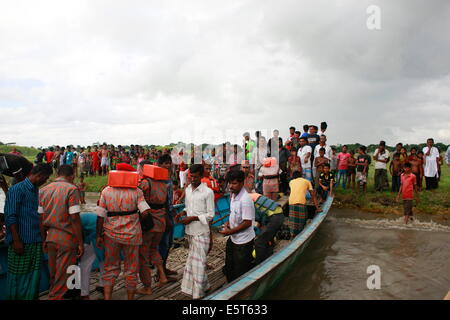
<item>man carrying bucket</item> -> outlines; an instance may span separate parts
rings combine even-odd
[[[117,171],[110,171],[108,175],[108,186],[102,191],[96,211],[98,216],[97,223],[97,247],[105,246],[104,277],[104,294],[105,300],[110,300],[115,282],[121,271],[121,264],[120,253],[123,252],[124,258],[124,267],[125,283],[129,300],[133,300],[136,290],[138,274],[139,260],[139,247],[142,243],[142,234],[141,223],[145,226],[149,220],[150,208],[145,200],[143,192],[138,187],[138,174],[131,165],[124,163],[117,164]]]

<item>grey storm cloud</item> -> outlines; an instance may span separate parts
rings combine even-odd
[[[0,141],[13,141],[25,145],[43,146],[54,144],[89,144],[93,142],[156,144],[184,141],[219,143],[223,141],[240,142],[242,132],[247,131],[280,129],[282,136],[286,136],[289,127],[326,121],[329,125],[328,135],[330,143],[375,143],[382,138],[390,144],[397,142],[422,142],[429,136],[446,143],[450,143],[450,36],[450,3],[446,1],[387,0],[295,1],[135,1],[119,2],[86,1],[25,1],[3,2],[0,8]],[[368,5],[377,5],[381,11],[381,30],[367,30]]]

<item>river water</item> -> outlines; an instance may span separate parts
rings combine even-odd
[[[411,225],[405,226],[402,222],[402,217],[394,216],[385,216],[341,209],[333,209],[305,250],[296,264],[276,288],[264,298],[271,299],[442,299],[450,289],[450,226],[431,222],[429,217],[418,217]],[[367,288],[368,276],[367,267],[376,264],[380,269],[381,288],[373,290]],[[0,212],[3,212],[4,194],[0,190]],[[85,208],[86,211],[92,211],[94,205]]]
[[[267,299],[434,299],[442,299],[450,289],[450,227],[430,221],[429,217],[419,217],[413,224],[405,226],[402,217],[381,218],[377,215],[348,210],[334,209],[324,222],[292,270],[271,293],[266,296]],[[373,271],[368,274],[367,267],[371,265],[377,265],[380,269],[381,289],[372,290],[367,289],[367,280]]]

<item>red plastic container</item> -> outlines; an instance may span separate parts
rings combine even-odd
[[[139,179],[139,174],[136,172],[111,170],[113,171],[109,171],[108,178],[108,186],[115,187],[137,188],[138,187]]]
[[[160,167],[147,164],[143,166],[143,168],[142,172],[143,176],[148,177],[155,180],[168,180],[169,178],[169,173],[167,169]]]

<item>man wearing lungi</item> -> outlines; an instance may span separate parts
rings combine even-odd
[[[213,191],[204,183],[200,183],[204,175],[204,167],[199,164],[195,164],[190,167],[191,183],[186,189],[185,210],[176,216],[176,221],[183,223],[186,226],[185,231],[189,241],[189,252],[184,271],[181,287],[182,292],[192,296],[193,299],[199,299],[205,296],[206,291],[210,288],[206,272],[207,259],[207,255],[210,245],[210,228],[209,223],[214,216],[214,196]]]
[[[80,194],[78,188],[73,184],[74,176],[74,171],[72,166],[68,165],[61,165],[57,173],[58,177],[54,182],[41,189],[39,199],[39,212],[43,215],[44,221],[44,225],[47,230],[47,234],[45,243],[48,251],[48,257],[50,277],[49,300],[62,300],[68,289],[67,284],[67,280],[70,275],[67,271],[68,267],[72,265],[76,265],[77,260],[83,255],[84,249],[80,216]]]
[[[253,226],[255,219],[255,209],[253,201],[244,187],[244,182],[245,178],[244,171],[229,171],[227,178],[232,195],[230,201],[230,215],[229,220],[224,224],[224,228],[219,232],[226,236],[231,235],[227,241],[224,272],[229,283],[248,271],[252,268],[253,258],[252,256],[255,233]]]
[[[14,300],[29,300],[38,298],[42,259],[42,242],[44,237],[42,225],[42,218],[38,213],[39,194],[38,187],[44,184],[52,173],[52,169],[50,165],[46,164],[39,164],[33,168],[29,177],[11,187],[6,195],[5,209],[6,241],[9,245],[8,252],[7,293],[7,299]]]
[[[166,219],[167,213],[166,211],[169,206],[168,185],[164,180],[157,180],[147,177],[143,177],[138,186],[142,191],[146,201],[150,209],[150,213],[153,219],[153,228],[149,230],[143,230],[143,241],[139,251],[139,273],[140,279],[145,287],[137,291],[139,294],[152,295],[151,287],[152,275],[150,265],[151,264],[157,268],[159,280],[158,286],[161,286],[169,281],[165,273],[163,264],[163,260],[158,250],[159,245],[166,228]]]
[[[104,294],[105,300],[111,300],[113,290],[115,282],[121,271],[121,262],[120,253],[122,252],[124,256],[124,266],[125,284],[127,291],[128,299],[133,300],[135,295],[137,283],[137,278],[139,263],[139,247],[142,243],[142,232],[140,218],[145,219],[150,213],[149,207],[140,188],[131,188],[113,187],[107,186],[101,193],[100,199],[96,211],[98,216],[97,221],[97,238],[96,242],[98,247],[104,246],[105,250],[104,273],[103,279],[104,285]],[[116,169],[120,171],[136,171],[131,165],[124,163],[119,163]]]
[[[293,172],[293,180],[291,180],[289,184],[291,192],[289,198],[289,226],[290,232],[294,237],[300,233],[303,229],[306,223],[307,215],[306,198],[306,194],[309,190],[309,192],[318,212],[320,211],[317,201],[315,192],[310,181],[306,179],[300,177],[301,173],[298,171]]]

